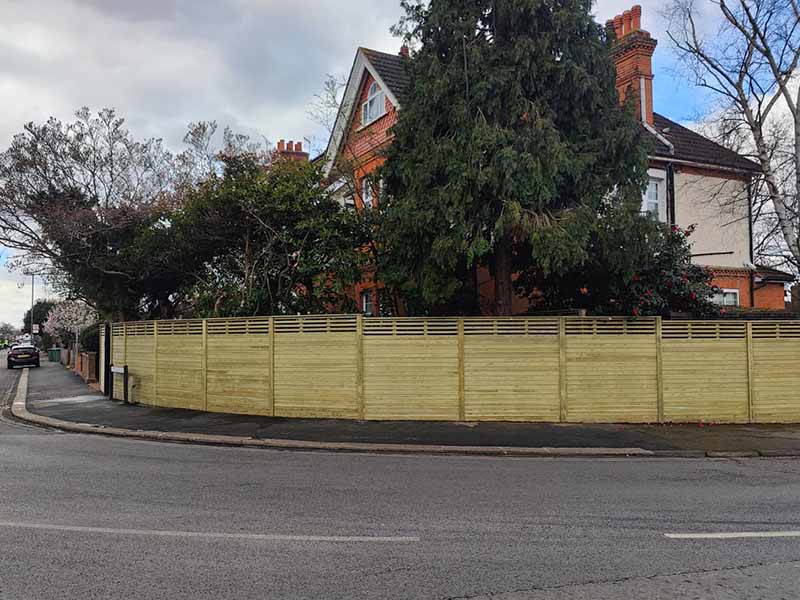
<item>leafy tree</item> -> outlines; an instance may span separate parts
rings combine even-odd
[[[57,300],[43,299],[37,299],[33,307],[33,323],[40,325],[39,341],[42,347],[49,347],[52,343],[52,337],[44,330],[42,326],[46,322],[48,314],[53,307],[57,304]],[[31,309],[25,311],[23,318],[23,326],[20,332],[31,334]]]
[[[14,338],[17,334],[19,330],[11,324],[6,322],[0,322],[0,340],[8,340]]]
[[[117,319],[151,315],[170,316],[175,313],[176,292],[198,267],[196,261],[201,259],[189,248],[176,245],[170,226],[171,216],[181,199],[180,190],[211,168],[197,150],[176,156],[165,150],[159,139],[136,140],[113,110],[105,109],[94,115],[85,108],[77,112],[75,120],[66,124],[52,118],[43,124],[29,123],[0,157],[0,244],[18,251],[16,266],[48,276],[54,285],[69,296],[85,299],[105,314]],[[195,142],[191,131],[186,142]]]
[[[719,312],[710,299],[717,290],[711,283],[712,275],[707,269],[692,263],[690,237],[694,228],[683,229],[663,224],[648,216],[621,209],[612,212],[602,219],[592,236],[587,259],[581,264],[571,269],[552,273],[545,277],[535,270],[525,271],[517,283],[520,288],[543,290],[530,298],[536,305],[551,308],[584,308],[595,314],[642,316],[667,316],[673,311],[690,313],[696,316],[708,316]]]
[[[43,299],[37,299],[34,304],[33,309],[33,323],[41,325],[44,324],[51,309],[57,304],[57,300]],[[23,321],[22,333],[31,333],[31,309],[27,309],[24,314]]]
[[[199,254],[209,257],[188,293],[194,300],[193,312],[205,316],[241,316],[275,314],[320,313],[353,306],[346,293],[347,287],[359,279],[362,254],[356,249],[363,244],[362,230],[354,213],[344,208],[328,194],[318,169],[310,163],[279,159],[267,164],[252,154],[221,155],[222,171],[220,175],[212,174],[190,194],[185,207],[176,220],[176,240],[191,239]]]
[[[389,198],[384,202],[382,232],[387,257],[382,269],[388,282],[409,292],[413,285],[420,310],[434,311],[442,305],[465,311],[476,310],[475,269],[480,265],[488,265],[495,279],[496,314],[511,314],[514,272],[531,265],[545,273],[571,268],[586,258],[599,212],[626,200],[638,203],[646,170],[646,148],[630,107],[620,110],[607,33],[590,15],[590,0],[519,0],[511,3],[492,0],[404,0],[405,17],[396,28],[416,50],[408,64],[410,83],[396,127],[385,173]]]
[[[89,326],[82,330],[79,337],[79,346],[81,350],[88,352],[99,352],[100,345],[101,325],[97,323]]]

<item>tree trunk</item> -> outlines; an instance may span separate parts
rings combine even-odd
[[[495,246],[493,258],[495,294],[495,314],[498,316],[510,316],[512,312],[513,291],[512,284],[512,239],[508,236],[503,236]]]

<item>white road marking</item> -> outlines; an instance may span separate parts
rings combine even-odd
[[[22,522],[0,521],[0,528],[30,529],[37,530],[124,535],[186,538],[222,539],[265,541],[323,542],[346,543],[413,543],[421,541],[419,537],[388,536],[337,536],[315,535],[265,534],[231,533],[200,532],[165,530],[120,529],[116,528],[73,526]]]
[[[787,538],[800,537],[800,531],[763,531],[759,532],[731,532],[709,533],[670,533],[664,534],[666,538],[675,539],[737,539],[760,538]]]

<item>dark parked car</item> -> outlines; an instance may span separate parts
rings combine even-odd
[[[36,347],[28,345],[17,345],[10,350],[7,357],[7,362],[8,370],[18,366],[40,367],[40,356],[39,351]]]

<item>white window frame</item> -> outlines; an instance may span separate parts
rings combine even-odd
[[[657,184],[657,196],[658,208],[657,217],[659,221],[666,223],[668,219],[667,211],[666,192],[666,172],[655,169],[649,169],[648,174],[649,178],[648,182],[648,186],[643,195],[641,209],[644,214],[649,212],[648,204],[649,200],[650,184]]]
[[[361,121],[362,127],[366,126],[381,118],[386,114],[385,97],[385,93],[377,82],[373,82],[369,87],[367,100],[362,104],[361,113]]]
[[[375,199],[374,187],[370,178],[368,177],[364,177],[361,182],[361,200],[363,208],[369,209],[373,208]]]
[[[740,307],[740,289],[725,288],[721,288],[717,294],[715,294],[712,300],[716,305],[723,307]],[[725,294],[731,294],[735,295],[735,304],[725,304]]]
[[[375,313],[375,307],[374,298],[375,300],[374,290],[370,288],[371,289],[362,290],[360,295],[361,297],[361,311],[363,315],[369,316],[373,316]]]

